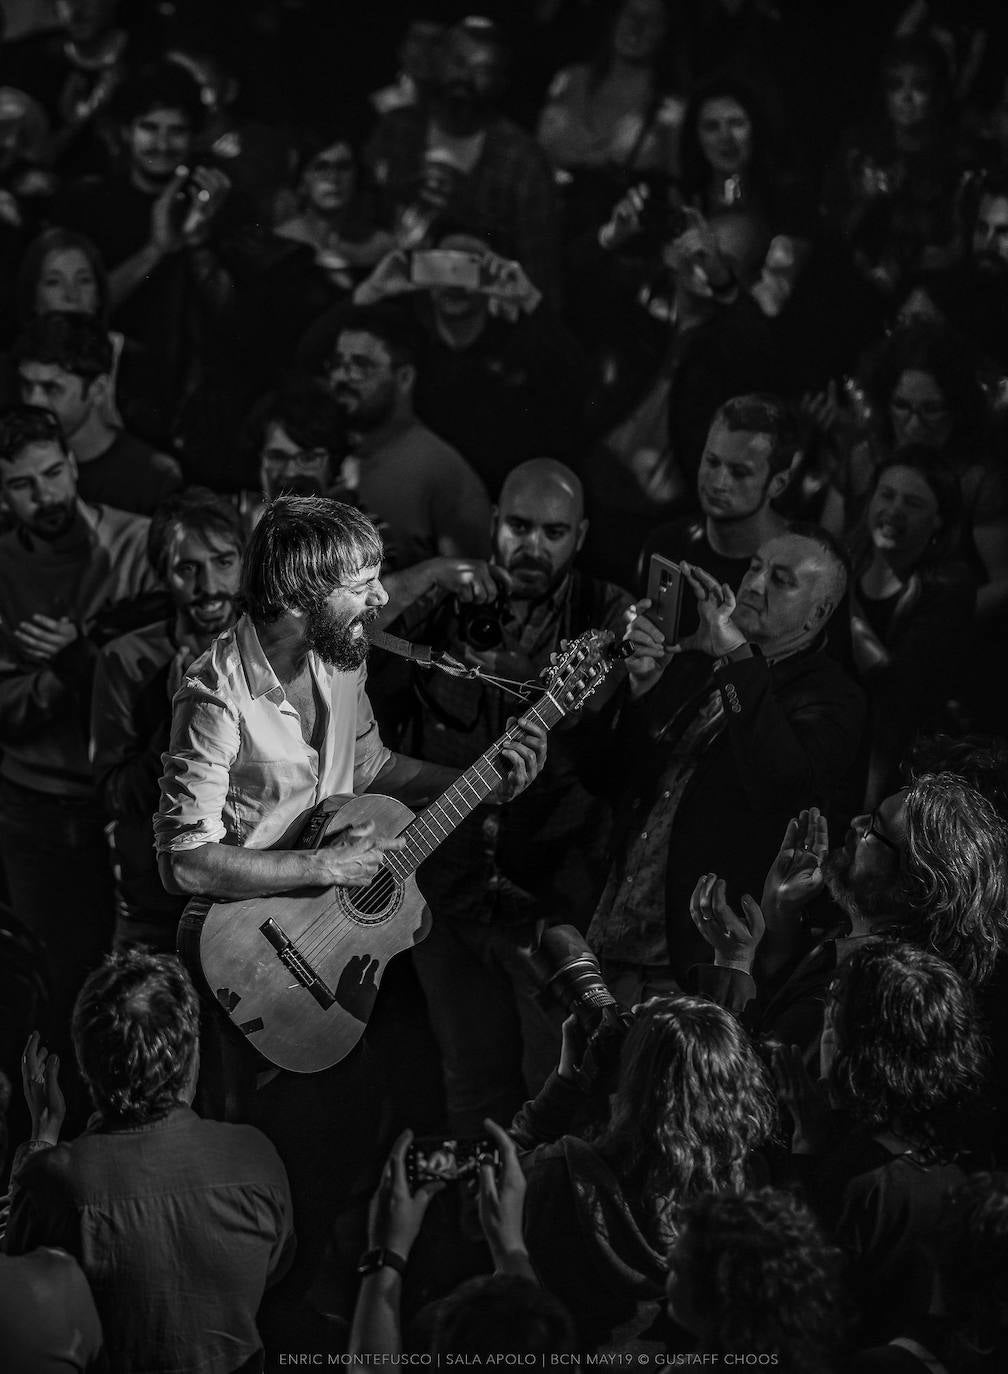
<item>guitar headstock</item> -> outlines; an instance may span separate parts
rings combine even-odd
[[[545,674],[546,690],[559,707],[565,712],[577,710],[595,690],[617,659],[614,651],[615,637],[609,630],[589,630],[564,646]]]

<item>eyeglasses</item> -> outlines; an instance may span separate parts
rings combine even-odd
[[[948,406],[943,402],[938,401],[924,402],[917,404],[904,397],[893,396],[890,401],[890,408],[893,413],[905,419],[912,417],[917,418],[924,426],[931,427],[938,425],[947,418],[950,412]]]
[[[330,456],[326,449],[316,448],[290,451],[281,449],[269,448],[262,452],[262,461],[268,468],[279,470],[293,466],[298,472],[312,472],[325,464]]]
[[[873,837],[897,855],[902,853],[901,846],[883,834],[879,828],[879,820],[877,812],[873,811],[870,815],[868,824],[861,837],[864,841]]]
[[[329,364],[329,374],[330,378],[342,375],[364,381],[368,380],[384,370],[384,366],[380,362],[365,358],[344,358],[336,355]]]

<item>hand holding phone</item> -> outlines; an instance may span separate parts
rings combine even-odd
[[[655,611],[664,633],[666,643],[670,646],[678,640],[683,591],[683,574],[679,564],[660,554],[653,554],[649,565],[647,597]]]

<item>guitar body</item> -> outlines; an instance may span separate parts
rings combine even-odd
[[[347,1057],[363,1035],[387,961],[427,937],[431,916],[412,876],[398,879],[386,865],[367,888],[336,887],[230,901],[198,897],[188,903],[179,928],[179,952],[192,968],[199,967],[214,998],[231,1021],[263,1057],[281,1069],[304,1073],[320,1071]],[[409,808],[387,796],[367,795],[325,802],[325,831],[373,821],[377,838],[393,838],[415,819]]]

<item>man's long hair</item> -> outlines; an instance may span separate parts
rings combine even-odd
[[[918,776],[907,792],[905,802],[906,852],[903,875],[908,904],[923,916],[927,945],[950,963],[973,986],[981,985],[991,974],[1000,948],[1008,936],[1008,829],[983,795],[955,774],[944,772]]]
[[[830,1093],[859,1119],[877,1127],[893,1126],[920,1144],[938,1144],[953,1123],[952,1115],[979,1090],[984,1066],[984,1042],[971,989],[950,964],[930,952],[908,943],[892,947],[882,943],[862,947],[839,970],[832,994],[835,998],[836,1053],[829,1070]]]
[[[85,981],[74,1007],[72,1026],[73,1041],[80,1070],[102,1119],[135,1125],[162,1116],[185,1099],[196,1069],[199,1031],[199,1008],[196,992],[183,966],[174,956],[133,950],[110,955]]]
[[[704,999],[681,995],[653,999],[640,1008],[623,1047],[620,1070],[610,1121],[597,1146],[623,1181],[638,1190],[654,1220],[657,1239],[666,1244],[675,1235],[679,1208],[704,1191],[742,1192],[746,1186],[748,1161],[753,1151],[769,1138],[776,1120],[775,1100],[762,1065],[737,1021],[724,1009]]]
[[[318,608],[338,587],[354,580],[363,568],[380,565],[382,558],[382,542],[372,522],[354,507],[327,498],[283,496],[270,502],[250,539],[243,564],[241,591],[244,606],[255,619],[269,623],[294,610],[308,613]]]

